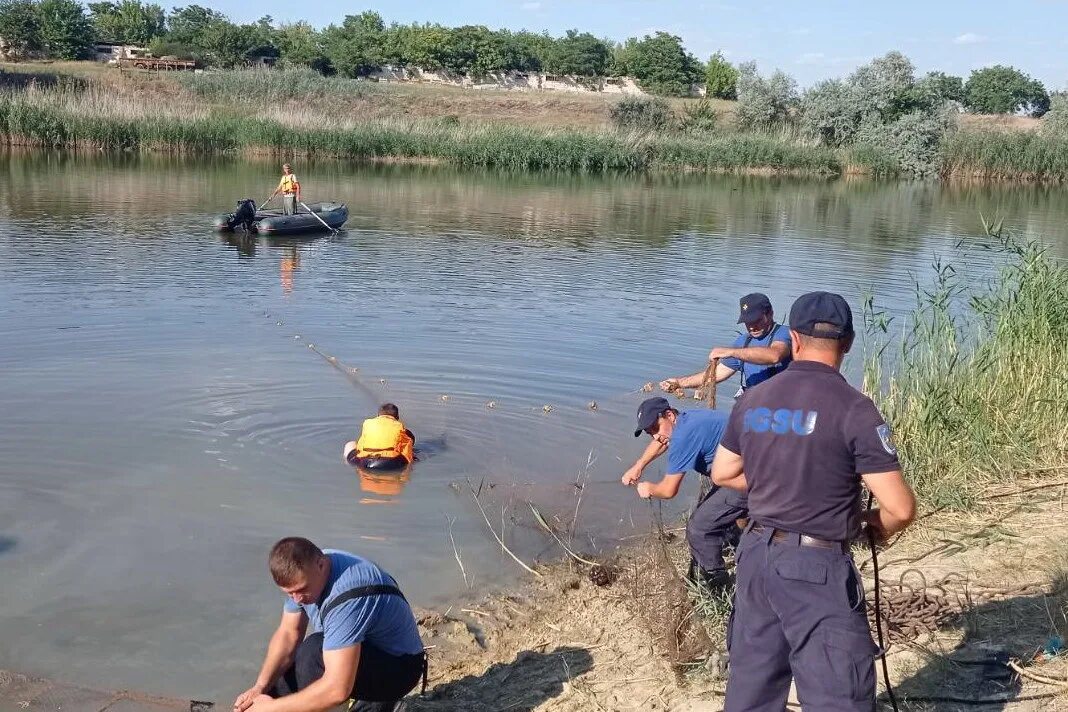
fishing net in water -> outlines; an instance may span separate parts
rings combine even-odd
[[[671,558],[662,531],[651,533],[647,545],[626,572],[628,589],[638,616],[647,630],[658,652],[673,666],[678,666],[707,658],[713,646],[691,600],[688,587]]]

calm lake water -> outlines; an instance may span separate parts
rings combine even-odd
[[[734,338],[738,296],[764,290],[784,317],[794,296],[816,288],[840,291],[859,309],[860,294],[874,286],[880,304],[898,314],[911,302],[913,276],[979,235],[979,211],[1048,240],[1058,254],[1068,254],[1068,206],[1063,189],[722,177],[598,178],[510,175],[409,167],[296,166],[307,199],[347,201],[352,217],[343,235],[308,240],[224,239],[210,231],[211,215],[229,211],[237,198],[265,198],[278,178],[273,163],[0,156],[0,533],[0,666],[84,683],[227,701],[251,681],[282,603],[266,572],[266,550],[280,536],[296,534],[372,557],[394,574],[415,604],[439,604],[463,596],[464,586],[448,535],[448,521],[473,585],[480,589],[513,581],[518,569],[494,544],[465,487],[482,482],[488,514],[524,559],[559,555],[533,524],[527,501],[568,523],[576,505],[574,481],[590,461],[575,541],[587,550],[609,549],[623,536],[647,530],[653,509],[614,482],[645,443],[630,436],[642,383],[700,368],[709,348]],[[407,481],[365,481],[341,460],[341,446],[383,399],[395,401],[426,451]],[[981,255],[959,261],[978,280],[990,273]],[[721,407],[728,407],[735,383],[721,386]],[[856,383],[859,354],[846,368]]]

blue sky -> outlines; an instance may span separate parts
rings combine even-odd
[[[546,30],[556,35],[572,27],[616,40],[662,30],[681,36],[688,49],[703,59],[719,49],[733,62],[756,60],[763,70],[782,68],[805,86],[823,78],[843,75],[875,56],[896,48],[911,58],[921,73],[935,68],[966,77],[972,69],[995,63],[1012,64],[1044,82],[1050,90],[1068,88],[1068,0],[1018,0],[1014,2],[917,0],[899,0],[882,7],[856,0],[791,0],[696,2],[640,0],[452,0],[445,2],[394,0],[387,4],[329,0],[299,3],[288,0],[199,0],[243,22],[268,14],[281,21],[305,19],[320,27],[365,9],[375,9],[389,22],[431,21],[448,25],[481,24],[496,28]]]

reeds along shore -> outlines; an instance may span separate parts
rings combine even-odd
[[[348,79],[322,77],[310,71],[291,70],[282,72],[234,72],[161,78],[91,79],[57,75],[6,75],[0,78],[0,143],[52,149],[152,152],[183,154],[272,154],[323,158],[434,161],[470,166],[591,172],[690,171],[817,175],[852,173],[891,176],[899,173],[895,162],[875,148],[831,149],[805,139],[792,129],[739,133],[728,126],[700,132],[670,131],[636,133],[610,129],[570,129],[438,116],[367,119],[365,108],[372,103],[381,117],[396,89]],[[1068,178],[1068,140],[1033,131],[961,131],[951,133],[941,145],[942,176],[1060,180]],[[479,102],[478,96],[460,94],[464,101]]]
[[[33,98],[5,95],[0,98],[0,133],[7,144],[57,149],[125,150],[182,153],[263,153],[349,159],[429,159],[469,166],[582,171],[640,171],[667,168],[714,171],[768,170],[789,173],[834,174],[840,170],[832,151],[788,145],[768,136],[730,135],[701,140],[691,138],[528,128],[505,125],[458,125],[429,121],[393,121],[347,122],[299,111],[285,118],[270,110],[254,116],[187,111],[185,115],[167,113],[156,106],[154,115],[131,115],[123,110],[99,111],[99,101],[77,106],[39,91]]]
[[[1068,476],[1068,328],[1068,265],[1049,255],[1039,243],[1006,236],[999,226],[988,226],[992,243],[987,254],[999,266],[997,275],[989,284],[976,286],[964,282],[949,263],[936,263],[930,281],[916,284],[917,305],[911,316],[888,323],[869,306],[865,314],[870,332],[881,334],[869,347],[865,384],[892,428],[910,478],[926,507],[965,510],[977,508],[987,488],[1033,477],[1064,479]]]

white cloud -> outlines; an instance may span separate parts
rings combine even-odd
[[[960,35],[953,39],[953,43],[960,45],[977,44],[986,42],[988,37],[971,32],[967,32]]]
[[[524,2],[521,6],[523,10],[531,11],[535,11],[540,10],[542,6],[542,2]]]
[[[795,62],[797,64],[807,65],[820,64],[824,62],[826,58],[825,54],[821,52],[809,52],[801,55]]]

